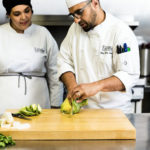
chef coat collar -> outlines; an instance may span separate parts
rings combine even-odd
[[[24,32],[24,34],[30,34],[34,27],[32,26],[34,26],[31,22],[31,24]]]
[[[105,20],[100,24],[96,26],[91,30],[88,32],[86,33],[91,34],[93,34],[101,32],[103,32],[103,28],[107,28],[107,25],[108,27],[110,23],[110,19],[108,18],[110,18],[110,14],[105,12]]]
[[[31,22],[31,24],[26,30],[25,29],[23,34],[21,33],[15,32],[17,31],[13,28],[12,27],[9,22],[10,31],[11,30],[13,32],[21,35],[30,34],[33,29],[33,24]]]

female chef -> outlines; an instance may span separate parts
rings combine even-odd
[[[33,12],[32,6],[30,0],[3,0],[3,5],[5,8],[8,16],[10,20],[9,23],[4,24],[0,26],[0,113],[4,112],[7,109],[17,109],[23,106],[29,105],[34,103],[36,104],[40,104],[42,108],[59,107],[62,101],[63,97],[63,93],[62,86],[58,80],[57,75],[57,56],[58,48],[56,42],[48,30],[44,27],[38,25],[32,24],[31,20]]]

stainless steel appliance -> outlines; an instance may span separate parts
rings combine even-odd
[[[143,113],[147,113],[150,112],[150,103],[149,99],[150,93],[150,43],[144,43],[142,44],[141,44],[139,48],[140,48],[140,69],[141,73],[140,71],[141,76],[140,79],[143,80],[144,80],[144,96],[142,102],[142,111]]]
[[[140,72],[141,76],[150,76],[150,44],[142,44],[140,47],[140,71],[141,73]]]

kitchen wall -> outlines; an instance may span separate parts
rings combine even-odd
[[[139,22],[139,26],[135,31],[136,35],[141,36],[143,36],[145,41],[150,42],[150,0],[100,0],[101,2],[102,7],[108,12],[110,12],[115,15],[123,19],[123,20],[130,21],[135,22],[133,21]],[[64,15],[68,14],[67,5],[66,7],[65,0],[31,0],[33,5],[34,11],[35,14],[39,14],[56,15]],[[2,5],[2,0],[0,0],[0,24],[6,22],[5,13],[5,11]]]
[[[150,7],[149,9],[150,4],[150,0],[101,0],[102,4],[102,7],[106,9],[108,11],[117,16],[121,18],[127,19],[128,17],[129,21],[133,16],[134,18],[134,20],[139,22],[139,26],[135,31],[136,35],[143,36],[146,41],[150,42]]]

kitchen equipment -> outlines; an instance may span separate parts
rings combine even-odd
[[[0,133],[4,134],[5,135],[11,135],[14,140],[61,140],[82,139],[135,139],[136,137],[136,130],[127,118],[123,113],[122,111],[115,109],[82,109],[79,114],[71,115],[62,114],[59,109],[44,109],[40,115],[38,116],[33,116],[31,121],[15,118],[13,118],[17,121],[19,121],[22,123],[26,123],[30,124],[30,128],[26,129],[8,129],[0,128]],[[14,112],[14,110],[10,110],[8,111]]]
[[[150,45],[149,44],[145,45],[147,44],[142,44],[140,47],[140,68],[141,76],[149,76],[150,74]]]
[[[134,111],[133,113],[142,113],[142,103],[144,96],[144,86],[140,86],[138,85],[132,88],[132,100],[131,101],[133,105]]]

